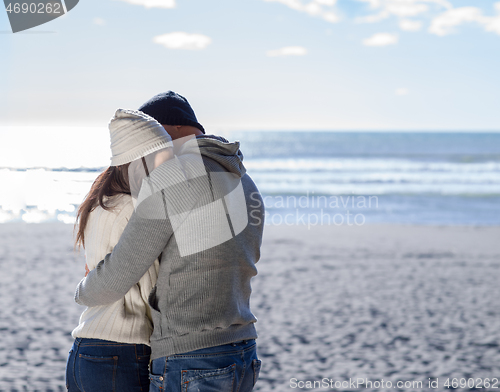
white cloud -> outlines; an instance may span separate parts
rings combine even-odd
[[[417,31],[421,30],[422,26],[422,22],[420,21],[416,21],[407,19],[403,19],[399,21],[399,26],[402,30],[407,31]]]
[[[336,13],[332,12],[326,12],[322,14],[322,18],[327,21],[331,23],[336,23],[340,21],[340,19],[338,15]]]
[[[303,11],[311,15],[316,16],[322,13],[322,9],[321,5],[315,2],[312,2],[303,6]]]
[[[428,11],[430,6],[431,5],[440,9],[449,9],[453,6],[446,0],[358,0],[369,4],[371,9],[376,10],[380,10],[378,14],[358,18],[360,22],[375,22],[387,18],[392,15],[400,17],[407,17],[419,15]]]
[[[481,23],[483,17],[481,9],[474,7],[462,7],[449,10],[446,12],[433,19],[430,27],[429,28],[429,32],[441,36],[447,35],[453,32],[455,27],[467,22],[477,22]]]
[[[396,34],[384,33],[379,33],[375,34],[369,38],[363,40],[363,44],[367,46],[386,46],[396,44],[398,41],[398,37]]]
[[[450,2],[446,0],[356,0],[370,4],[369,8],[374,11],[379,11],[373,14],[358,17],[354,20],[359,23],[377,23],[392,16],[399,19],[399,25],[402,30],[409,31],[416,31],[421,28],[421,24],[417,26],[417,22],[411,22],[405,18],[426,15],[431,11],[435,10],[440,11],[451,9],[453,8]]]
[[[499,35],[500,35],[500,17],[495,17],[497,18],[493,18],[489,21],[485,23],[484,27],[486,31],[493,32]]]
[[[495,2],[496,16],[485,16],[480,8],[472,6],[454,8],[451,0],[350,0],[366,3],[370,13],[353,18],[356,23],[377,23],[389,18],[396,18],[401,31],[421,31],[425,23],[430,22],[429,32],[441,36],[451,34],[457,26],[467,23],[477,23],[486,31],[493,32],[500,35],[500,2]],[[340,15],[336,7],[339,0],[262,0],[268,2],[278,2],[294,10],[335,23],[340,21]],[[397,43],[397,37],[392,34],[391,38],[387,35],[377,35],[364,41],[366,45],[381,46]],[[130,2],[149,1],[147,0],[121,0]],[[419,21],[411,19],[419,16]]]
[[[429,5],[421,3],[405,1],[406,2],[397,1],[395,2],[388,2],[386,5],[386,10],[391,14],[402,17],[407,17],[416,16],[429,10]]]
[[[266,51],[266,53],[268,57],[290,56],[303,56],[307,54],[307,49],[303,47],[297,46],[290,46],[288,47],[284,47],[279,49]]]
[[[484,27],[486,31],[494,32],[500,35],[500,2],[498,2],[494,4],[494,8],[496,9],[497,14],[495,17],[487,18],[485,19],[488,19],[483,22]]]
[[[334,7],[337,1],[338,0],[313,0],[303,4],[303,0],[263,0],[269,2],[278,2],[283,4],[297,11],[306,13],[312,16],[319,17],[331,23],[337,23],[340,19]]]
[[[96,16],[93,20],[93,24],[101,26],[104,26],[106,23],[104,19],[97,17]]]
[[[381,21],[387,18],[391,15],[387,12],[385,11],[379,12],[381,13],[361,17],[357,17],[354,22],[361,23],[376,23]]]
[[[174,32],[172,33],[164,34],[153,38],[153,42],[162,45],[167,48],[172,49],[197,50],[204,49],[212,43],[212,39],[207,36],[199,34],[191,34],[184,32]]]
[[[399,88],[395,90],[395,94],[399,96],[409,95],[407,94],[409,94],[409,90],[406,88]]]
[[[498,2],[494,5],[498,15],[492,17],[484,16],[481,9],[474,7],[462,7],[449,10],[433,19],[430,27],[429,32],[440,36],[444,36],[453,33],[455,27],[465,23],[477,23],[483,27],[487,31],[496,33],[500,35],[500,2]]]
[[[175,0],[120,0],[118,1],[122,1],[135,5],[141,5],[147,8],[165,8],[169,9],[177,7],[176,6]]]

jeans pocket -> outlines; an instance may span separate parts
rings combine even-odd
[[[211,392],[232,392],[233,390],[236,364],[234,364],[224,368],[204,370],[181,370],[182,377],[181,382],[183,392],[192,392],[196,391]]]
[[[155,375],[150,373],[149,375],[150,385],[150,391],[163,391],[165,386],[164,385],[164,377],[159,375]],[[152,389],[155,388],[157,389]]]
[[[254,359],[252,362],[253,368],[254,378],[253,385],[255,386],[256,383],[259,377],[262,362],[258,359]]]
[[[116,374],[117,370],[118,356],[105,357],[99,356],[93,356],[85,354],[79,354],[77,359],[79,362],[79,371],[80,389],[87,391],[115,391],[116,387]]]

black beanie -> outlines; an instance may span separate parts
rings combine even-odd
[[[160,124],[171,125],[187,125],[196,127],[205,134],[205,131],[203,127],[198,121],[193,110],[186,98],[172,91],[165,92],[155,96],[141,106],[139,110],[157,120]]]

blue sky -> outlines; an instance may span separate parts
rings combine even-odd
[[[135,108],[158,92],[172,89],[188,97],[200,121],[211,131],[248,129],[363,130],[500,130],[500,75],[500,2],[481,0],[101,0],[80,0],[79,4],[65,16],[22,33],[12,34],[6,13],[0,11],[0,46],[2,54],[0,88],[0,125],[81,126],[105,126],[117,107]]]

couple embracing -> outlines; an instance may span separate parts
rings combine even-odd
[[[230,142],[221,137],[206,134],[186,98],[171,91],[155,96],[137,110],[118,109],[109,125],[111,141],[111,166],[98,176],[78,211],[76,242],[85,248],[87,276],[76,286],[75,301],[87,307],[72,334],[75,340],[69,354],[66,371],[66,384],[70,392],[116,392],[155,391],[246,392],[252,390],[258,378],[261,363],[256,354],[256,319],[250,310],[251,278],[257,274],[256,264],[260,256],[264,216],[262,199],[252,179],[246,174],[238,142]]]

